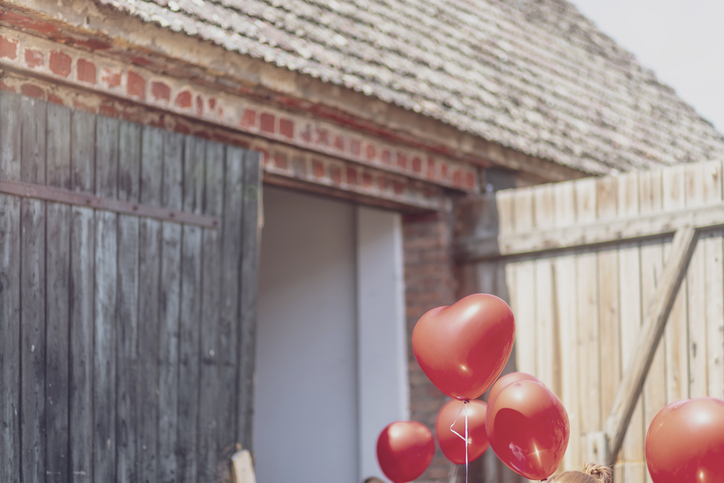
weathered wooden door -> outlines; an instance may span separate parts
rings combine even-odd
[[[229,480],[230,454],[250,446],[258,257],[258,226],[259,162],[257,153],[192,137],[78,111],[0,91],[0,482],[78,481],[201,482]]]

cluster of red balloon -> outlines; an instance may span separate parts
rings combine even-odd
[[[500,459],[513,470],[530,479],[544,479],[554,473],[565,452],[569,437],[569,426],[567,414],[560,400],[535,377],[522,373],[511,373],[494,383],[501,373],[511,353],[515,336],[514,318],[510,307],[500,298],[487,294],[472,294],[449,306],[432,309],[423,315],[416,324],[412,338],[413,351],[421,368],[435,386],[454,400],[445,404],[438,414],[435,430],[442,451],[450,461],[459,464],[479,458],[490,445]],[[420,476],[432,461],[434,450],[432,434],[423,424],[412,422],[396,422],[386,427],[379,436],[377,447],[378,460],[385,475],[395,483],[409,482]],[[476,400],[492,387],[487,403]],[[466,431],[467,439],[459,437]]]
[[[710,397],[687,399],[674,402],[665,407],[654,417],[647,432],[645,444],[645,457],[653,483],[678,483],[682,482],[717,483],[724,481],[724,401]]]

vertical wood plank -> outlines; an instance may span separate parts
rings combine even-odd
[[[600,359],[601,367],[606,368],[600,371],[602,422],[606,418],[612,406],[621,377],[621,340],[619,333],[620,302],[618,285],[619,271],[618,247],[614,246],[600,249],[597,256],[598,288],[599,309],[598,313],[600,337]],[[618,187],[619,177],[605,177],[597,180],[596,184],[597,214],[597,220],[610,220],[616,217],[618,206]]]
[[[662,407],[666,405],[666,382],[665,347],[668,343],[665,334],[655,354],[643,387],[643,409],[644,431],[646,431],[654,417]],[[641,242],[640,254],[641,262],[641,309],[646,311],[654,296],[658,280],[663,270],[663,260],[662,239]],[[640,210],[641,214],[660,212],[662,208],[662,174],[660,170],[639,173],[639,188]],[[648,471],[645,471],[646,481],[650,483],[652,481]]]
[[[160,291],[161,222],[143,217],[139,222],[139,275],[138,298],[139,342],[139,371],[144,376],[138,386],[138,423],[137,436],[139,472],[139,481],[146,483],[155,483],[158,475],[158,433],[159,403],[158,370],[159,324],[160,309],[159,305]],[[161,194],[163,161],[163,132],[155,127],[143,126],[142,133],[140,183],[141,188],[140,197],[141,203],[159,206],[161,202]]]
[[[560,360],[555,350],[554,309],[552,285],[552,266],[551,257],[541,254],[534,263],[535,282],[535,311],[536,357],[536,368],[539,378],[560,397]],[[553,190],[551,184],[533,188],[534,220],[536,228],[543,229],[550,227],[554,221],[554,208]]]
[[[239,377],[237,429],[236,440],[246,449],[253,451],[252,442],[253,401],[255,350],[258,296],[260,233],[258,218],[262,199],[260,173],[260,154],[252,151],[245,151],[244,158],[243,210],[241,284],[240,302],[241,306],[240,319],[240,331],[238,357]]]
[[[201,243],[202,229],[194,226],[184,225],[182,231],[181,286],[181,308],[179,326],[179,381],[178,410],[178,482],[183,483],[195,483],[198,470],[197,458],[198,418],[199,412],[200,332],[202,327],[201,310]],[[205,155],[206,143],[203,139],[188,136],[185,140],[183,171],[183,210],[201,215],[203,208]]]
[[[514,298],[517,311],[515,312],[517,328],[516,333],[516,352],[517,366],[520,371],[538,376],[536,364],[537,356],[536,346],[535,317],[536,310],[535,303],[535,281],[534,260],[527,258],[515,263],[515,279],[516,287],[514,291]],[[523,189],[516,193],[514,201],[515,230],[519,232],[532,230],[534,226],[534,213],[532,193],[530,189]]]
[[[46,353],[46,413],[47,417],[46,462],[46,482],[67,482],[70,476],[68,454],[69,446],[68,429],[69,393],[69,334],[70,294],[69,290],[70,268],[70,245],[71,207],[64,204],[47,202],[46,299],[46,335],[48,342]],[[67,189],[71,189],[70,134],[70,109],[54,104],[47,104],[47,185]]]
[[[708,389],[707,368],[708,362],[706,332],[707,327],[706,320],[707,289],[706,284],[706,246],[710,243],[700,234],[687,271],[687,295],[688,321],[687,325],[689,344],[688,348],[689,364],[689,397],[702,397],[707,395]],[[713,201],[710,196],[718,196],[718,193],[706,189],[705,183],[712,178],[706,174],[712,169],[708,163],[698,163],[686,167],[686,208],[692,208]]]
[[[20,481],[20,377],[20,261],[21,250],[19,233],[21,204],[19,197],[0,194],[0,283],[3,287],[0,291],[0,429],[0,481],[15,483]],[[20,180],[20,171],[21,138],[20,96],[7,92],[0,92],[0,170],[7,179]]]
[[[69,415],[71,480],[81,482],[93,481],[93,347],[95,255],[95,228],[94,213],[92,209],[73,206],[71,210],[72,224],[71,228],[70,333],[71,360],[70,367],[70,411]],[[71,138],[72,190],[93,194],[95,182],[95,115],[75,110],[71,115]]]
[[[219,287],[221,282],[220,275],[222,265],[221,252],[221,230],[211,230],[205,229],[203,233],[202,248],[203,257],[202,278],[202,317],[203,325],[201,333],[201,376],[199,416],[199,445],[198,449],[199,459],[199,481],[213,481],[216,477],[219,451],[218,442],[218,395],[222,390],[218,373],[219,360],[218,353],[218,331],[221,299]],[[224,147],[217,143],[207,143],[204,198],[204,214],[221,217],[223,209]]]
[[[590,433],[600,431],[602,423],[601,414],[600,381],[600,328],[599,330],[597,256],[595,250],[581,250],[576,258],[577,280],[578,318],[580,343],[579,348],[579,406],[581,413],[581,431],[584,436]],[[577,223],[584,224],[594,223],[596,219],[596,179],[585,179],[576,183],[576,205]]]
[[[244,149],[227,146],[226,151],[224,182],[223,226],[222,255],[223,264],[221,272],[221,298],[218,346],[219,350],[220,376],[222,387],[234,388],[218,398],[219,410],[219,447],[224,463],[218,465],[221,471],[221,479],[225,481],[230,478],[228,461],[235,451],[236,435],[236,418],[238,411],[238,361],[240,314],[240,279],[242,239],[242,224],[244,165]]]
[[[46,435],[45,380],[46,353],[45,312],[45,202],[33,199],[22,199],[21,204],[21,331],[21,418],[22,478],[24,482],[40,483],[45,480],[45,445]],[[46,104],[37,100],[23,97],[20,102],[20,111],[22,126],[21,180],[44,185],[46,181],[46,125],[47,119]]]
[[[178,397],[179,383],[178,366],[179,362],[178,345],[180,298],[181,227],[177,222],[162,222],[159,347],[159,417],[158,442],[159,459],[158,468],[158,482],[171,483],[177,480],[176,448],[178,425]],[[183,136],[177,133],[164,132],[163,177],[161,206],[180,211],[182,206]]]
[[[724,257],[723,249],[724,229],[717,229],[702,236],[705,251],[706,283],[706,323],[708,385],[707,392],[710,397],[724,398]],[[722,183],[722,162],[715,162],[708,165],[704,175],[704,186],[705,198],[711,202],[721,200],[723,196]]]
[[[138,481],[138,450],[136,430],[139,424],[139,415],[137,405],[137,385],[140,377],[138,357],[138,332],[139,240],[139,217],[127,215],[118,215],[118,240],[117,333],[117,358],[116,449],[117,453],[116,470],[117,481]],[[139,202],[140,184],[141,125],[128,122],[120,122],[119,130],[118,199],[131,202]]]
[[[95,301],[93,398],[94,446],[94,478],[99,481],[114,481],[116,466],[116,354],[117,266],[117,214],[99,209],[95,214]],[[119,130],[118,120],[99,116],[96,120],[96,195],[116,199],[117,189]]]
[[[560,359],[561,375],[561,399],[568,412],[570,428],[570,443],[562,464],[562,470],[569,470],[581,468],[583,463],[580,447],[581,427],[579,402],[578,363],[578,335],[577,298],[571,295],[576,293],[577,280],[576,275],[576,258],[573,252],[566,252],[555,258],[553,269],[554,280],[553,287],[557,318],[557,346]],[[573,182],[554,184],[555,226],[560,227],[573,225],[575,221],[575,192]]]
[[[618,279],[614,284],[620,292],[620,347],[621,367],[624,371],[633,355],[643,317],[641,295],[640,251],[638,242],[620,244],[618,254],[620,270]],[[644,437],[643,418],[643,398],[640,398],[632,415],[619,459],[623,461],[623,481],[634,483],[643,483],[646,471],[643,450]],[[639,214],[639,183],[636,173],[618,177],[618,218],[633,217]],[[604,408],[606,417],[610,409],[610,405]],[[618,388],[617,386],[611,397],[615,397]]]
[[[689,375],[688,358],[687,301],[686,296],[687,282],[683,281],[677,295],[668,320],[665,331],[666,342],[665,347],[665,353],[667,377],[667,403],[689,397],[688,373]],[[662,171],[662,204],[664,212],[685,208],[685,175],[684,166],[675,166]],[[667,260],[670,252],[671,242],[664,243],[664,260]]]

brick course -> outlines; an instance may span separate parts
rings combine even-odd
[[[406,306],[406,319],[408,347],[408,373],[410,389],[410,414],[412,420],[421,422],[434,431],[434,422],[440,407],[449,399],[433,385],[422,371],[414,356],[411,345],[411,335],[417,320],[426,312],[434,307],[453,304],[456,299],[457,285],[452,254],[453,242],[451,225],[452,215],[442,212],[431,214],[409,215],[403,216],[403,245],[405,276]],[[426,472],[417,481],[421,483],[439,483],[443,481],[449,481],[450,473],[454,467],[444,456],[436,445],[436,453],[432,463]]]

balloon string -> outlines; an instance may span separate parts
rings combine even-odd
[[[468,453],[468,446],[469,442],[468,437],[468,406],[469,400],[465,400],[463,405],[460,409],[456,418],[450,426],[450,431],[456,435],[464,441],[465,441],[465,468],[466,472],[465,483],[468,483],[468,472],[469,468]],[[454,429],[454,426],[457,422],[464,408],[465,410],[465,429],[464,436],[462,435]]]

